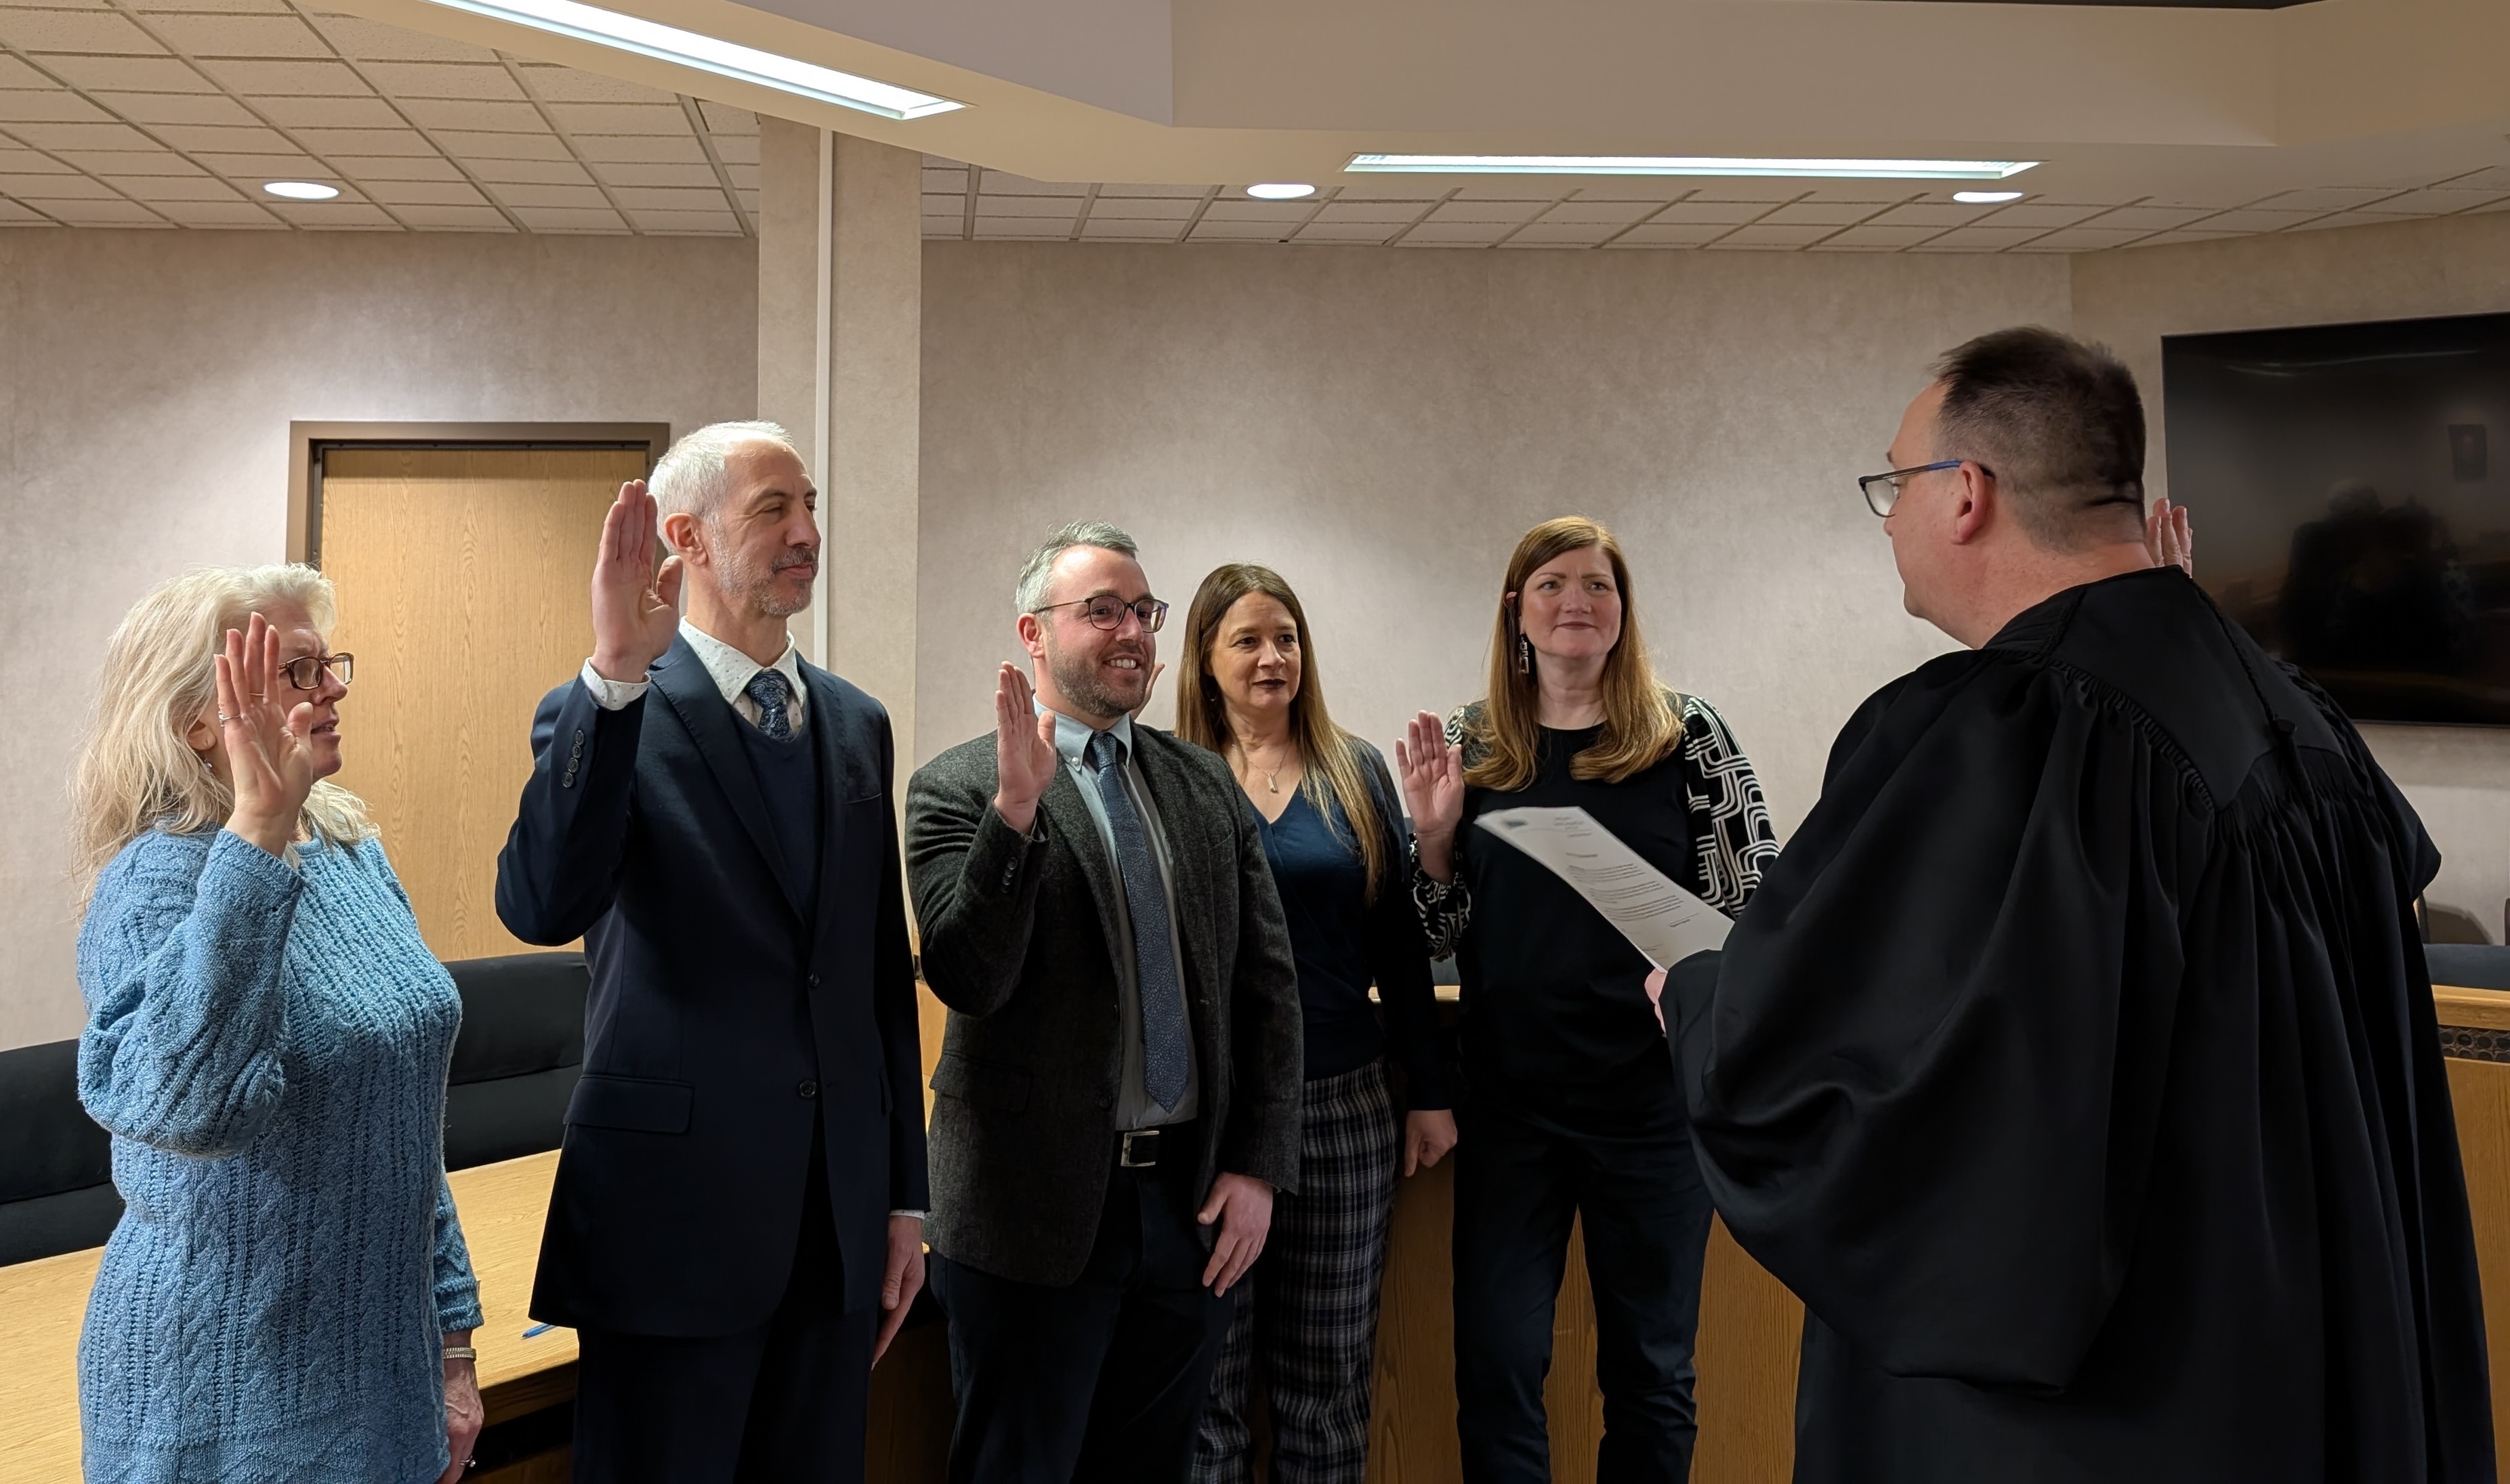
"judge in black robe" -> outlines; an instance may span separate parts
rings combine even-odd
[[[1665,1002],[1705,1181],[1732,1235],[1807,1306],[1798,1402],[1798,1481],[2491,1481],[2493,1462],[2481,1302],[2448,1084],[2412,904],[2439,860],[2415,816],[2327,696],[2261,652],[2176,565],[2069,585],[1870,698],[1835,742],[1822,795],[1718,954],[1677,965]],[[1915,612],[1959,606],[1921,588],[1952,582],[1892,532]]]

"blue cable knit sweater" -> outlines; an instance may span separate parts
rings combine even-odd
[[[129,1206],[104,1250],[79,1351],[85,1477],[92,1482],[425,1484],[446,1466],[439,1333],[478,1323],[476,1289],[442,1170],[443,1091],[461,1007],[449,977],[428,949],[379,844],[299,846],[296,869],[224,830],[189,835],[151,832],[128,845],[99,877],[79,942],[79,974],[91,1016],[79,1048],[79,1091],[89,1113],[111,1133],[114,1180]]]

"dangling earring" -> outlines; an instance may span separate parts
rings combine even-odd
[[[1529,674],[1532,668],[1533,653],[1529,638],[1520,633],[1516,643],[1515,669],[1520,674]]]

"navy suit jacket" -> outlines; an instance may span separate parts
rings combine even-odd
[[[885,708],[856,686],[807,663],[808,734],[820,765],[824,819],[818,903],[795,901],[762,794],[736,728],[744,725],[684,638],[653,666],[648,694],[620,710],[603,710],[579,678],[545,697],[533,724],[534,768],[498,867],[498,915],[517,937],[549,946],[583,936],[591,973],[583,1076],[572,1100],[529,1313],[547,1322],[656,1336],[726,1336],[764,1324],[784,1291],[797,1247],[815,1118],[824,1123],[827,1174],[849,1311],[878,1304],[889,1211],[929,1206],[916,1001],[892,795],[893,741]]]

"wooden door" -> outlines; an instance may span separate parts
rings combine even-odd
[[[338,588],[339,616],[331,646],[356,656],[355,682],[342,706],[345,763],[337,780],[367,802],[430,947],[446,961],[533,950],[507,932],[493,908],[496,864],[531,766],[529,724],[540,698],[575,673],[590,651],[589,575],[605,513],[622,481],[645,476],[647,456],[641,448],[340,448],[325,452],[320,499],[321,565]]]

